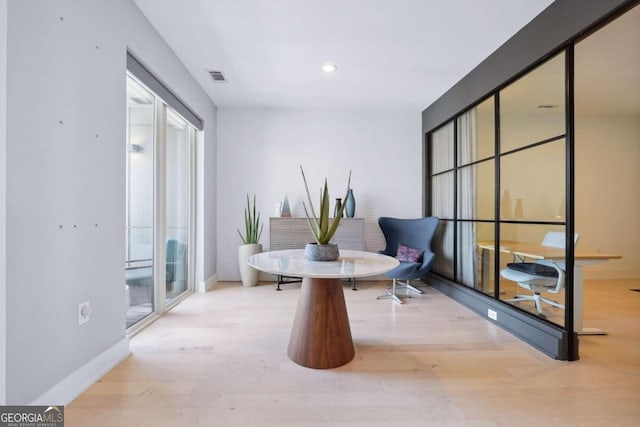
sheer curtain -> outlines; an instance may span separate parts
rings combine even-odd
[[[471,287],[477,287],[477,257],[476,253],[477,243],[477,223],[463,221],[458,223],[457,248],[458,253],[457,268],[457,281]],[[478,190],[477,185],[477,166],[469,166],[458,169],[458,219],[473,219],[477,218],[476,211]],[[477,123],[476,112],[475,108],[458,117],[458,165],[464,165],[477,160]]]
[[[453,220],[454,216],[454,171],[450,171],[454,166],[454,124],[450,122],[431,134],[431,164],[432,174],[439,174],[431,178],[432,213],[441,219],[439,226],[433,241],[435,256],[433,270],[453,279],[453,221],[443,221],[447,219]]]

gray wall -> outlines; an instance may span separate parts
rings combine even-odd
[[[127,47],[205,121],[203,188],[199,188],[204,204],[203,214],[210,217],[215,210],[215,107],[131,0],[23,0],[8,3],[7,127],[6,244],[7,331],[6,338],[7,403],[28,403],[125,337],[124,285],[125,143],[125,76]],[[203,243],[204,274],[215,272],[215,238]],[[77,304],[89,299],[95,307],[91,322],[82,326],[77,323]],[[205,230],[206,240],[214,232]]]
[[[7,0],[0,0],[0,89],[0,133],[0,405],[4,404],[6,400],[6,362],[5,358],[6,354],[6,172],[6,90],[6,58],[7,12]]]

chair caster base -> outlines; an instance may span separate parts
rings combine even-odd
[[[414,292],[418,294],[424,294],[424,291],[408,283],[404,284],[401,284],[397,287],[400,289],[405,289],[409,292]]]
[[[378,300],[386,299],[390,299],[398,303],[399,304],[404,304],[404,303],[398,296],[394,294],[389,292],[389,293],[382,295],[377,297]]]

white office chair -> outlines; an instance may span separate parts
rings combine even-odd
[[[548,260],[538,260],[532,263],[528,262],[524,262],[523,258],[518,257],[520,262],[509,263],[506,269],[501,270],[500,275],[506,279],[516,282],[521,287],[534,292],[534,295],[515,295],[514,298],[505,301],[509,302],[534,301],[538,314],[542,317],[544,317],[542,306],[542,302],[560,308],[564,308],[564,306],[556,301],[541,296],[542,291],[557,294],[563,290],[566,266],[566,262],[556,262]],[[543,246],[565,249],[565,232],[547,232],[541,244]],[[577,242],[579,236],[576,234],[573,239]]]

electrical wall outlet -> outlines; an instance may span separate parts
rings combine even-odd
[[[86,323],[89,322],[93,311],[90,301],[86,301],[81,303],[78,305],[78,324],[81,325]]]
[[[495,321],[497,321],[497,311],[490,309],[489,308],[487,314],[489,318]]]

